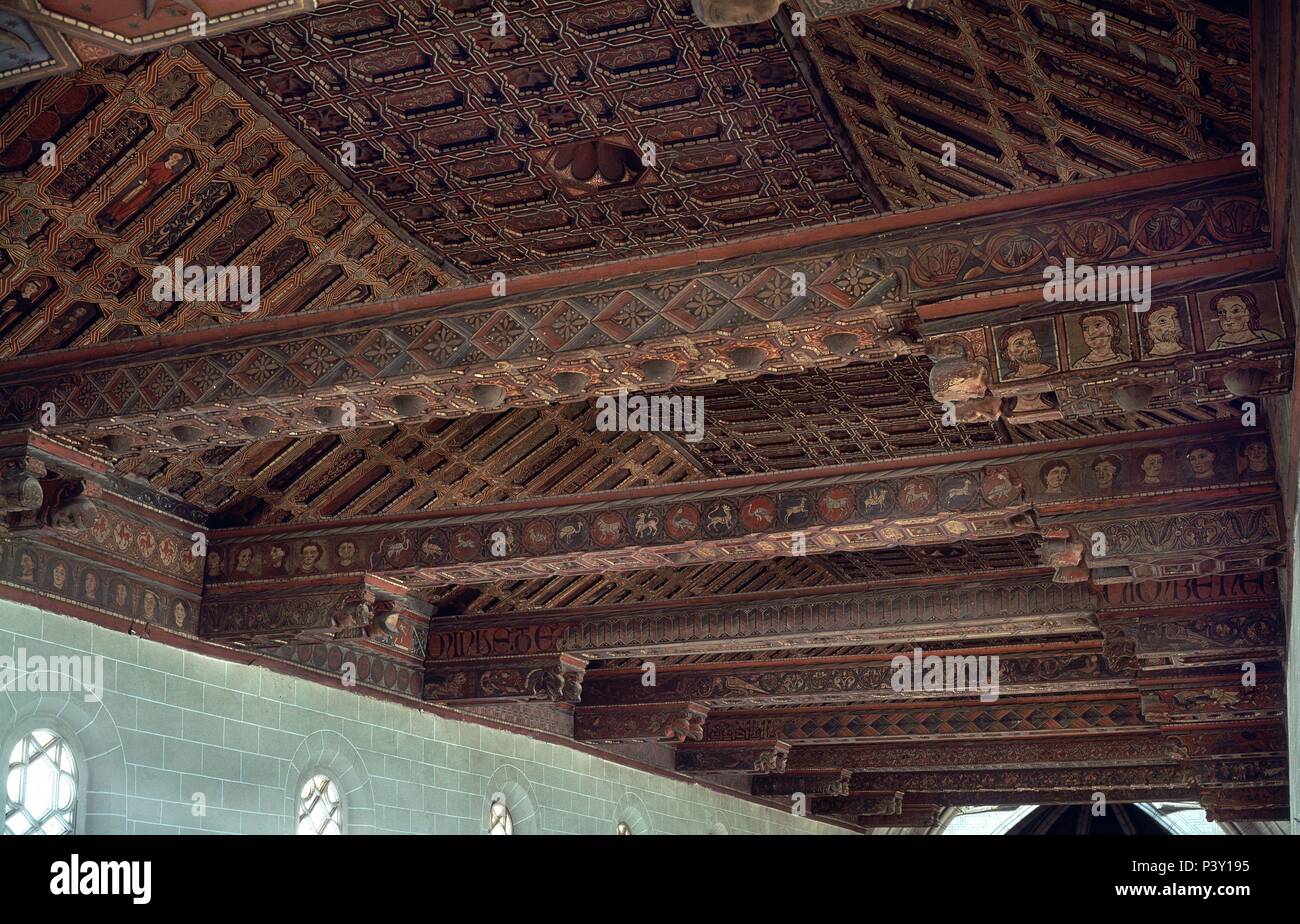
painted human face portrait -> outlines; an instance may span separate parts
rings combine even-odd
[[[1262,440],[1253,440],[1245,446],[1243,453],[1246,463],[1246,472],[1252,474],[1264,474],[1272,471],[1271,452],[1268,442]]]
[[[1216,301],[1215,310],[1220,326],[1224,333],[1231,334],[1243,332],[1252,329],[1252,317],[1251,312],[1245,300],[1239,296],[1224,296]]]
[[[83,584],[84,597],[89,598],[94,598],[97,593],[98,587],[96,574],[89,572],[84,575]]]
[[[350,541],[342,541],[337,548],[337,553],[339,564],[345,566],[350,566],[353,562],[355,554],[355,544]]]
[[[1094,315],[1085,318],[1080,321],[1085,343],[1094,350],[1108,347],[1115,333],[1113,325],[1105,316]]]
[[[1040,471],[1040,479],[1047,494],[1060,494],[1070,475],[1070,468],[1065,462],[1049,462]]]
[[[1051,322],[1037,321],[1011,325],[995,333],[1001,378],[1006,381],[1044,376],[1057,372],[1055,337]]]
[[[1147,354],[1151,356],[1165,356],[1183,352],[1186,348],[1183,325],[1178,306],[1172,303],[1164,303],[1154,307],[1147,313],[1144,322],[1147,339]]]
[[[188,615],[187,609],[183,601],[177,601],[173,608],[173,622],[176,627],[182,627]]]
[[[1077,369],[1088,369],[1112,365],[1128,359],[1126,347],[1127,331],[1119,312],[1111,309],[1101,309],[1079,315],[1073,322],[1072,331],[1071,366]]]
[[[32,582],[35,578],[35,565],[34,560],[28,553],[23,553],[20,557],[19,563],[20,569],[20,579],[26,582]]]
[[[1035,363],[1041,359],[1042,351],[1032,330],[1024,327],[1012,333],[1008,340],[1008,355],[1019,365],[1023,365]]]
[[[65,589],[67,580],[67,567],[61,562],[57,562],[54,566],[52,573],[53,588],[57,590],[61,590]]]
[[[235,570],[242,572],[248,571],[252,563],[253,557],[253,550],[248,547],[238,549]]]
[[[1093,465],[1093,472],[1095,481],[1098,488],[1105,490],[1113,488],[1116,477],[1119,471],[1119,462],[1114,456],[1103,456],[1095,461]]]
[[[315,570],[321,556],[321,550],[320,546],[314,543],[306,543],[301,550],[301,559],[300,570],[303,572],[309,572]]]
[[[1214,451],[1208,447],[1195,447],[1187,453],[1188,464],[1194,478],[1201,480],[1213,479],[1215,455]]]
[[[1141,464],[1144,484],[1160,484],[1165,460],[1164,455],[1159,452],[1149,452],[1143,458]]]
[[[1207,348],[1214,350],[1279,341],[1281,326],[1279,322],[1276,326],[1278,330],[1271,329],[1277,312],[1271,296],[1266,305],[1261,307],[1259,293],[1246,288],[1227,290],[1215,296],[1210,301],[1208,317],[1203,314],[1203,319],[1208,321],[1206,339],[1213,337]],[[1265,309],[1270,320],[1265,320]],[[1219,329],[1216,337],[1214,327]]]

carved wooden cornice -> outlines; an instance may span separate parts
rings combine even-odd
[[[825,796],[846,796],[850,794],[850,780],[852,773],[848,770],[834,770],[818,773],[791,773],[787,760],[786,771],[780,775],[757,776],[752,783],[752,794],[764,796],[792,796],[801,793],[808,797]]]
[[[424,698],[432,701],[462,703],[480,703],[522,701],[560,702],[574,704],[584,699],[584,676],[588,659],[570,654],[561,654],[507,661],[495,660],[476,662],[458,662],[453,665],[429,664],[425,671]]]
[[[1279,603],[1274,606],[1163,615],[1146,614],[1103,618],[1101,623],[1109,664],[1129,664],[1145,671],[1202,666],[1239,666],[1245,661],[1281,661],[1285,653],[1285,619]]]
[[[931,794],[948,792],[1013,791],[1091,790],[1104,792],[1116,789],[1163,789],[1194,786],[1198,781],[1191,769],[1182,765],[1172,763],[1164,765],[1137,765],[1117,767],[1025,769],[1017,768],[996,770],[863,772],[852,774],[851,790],[898,790],[903,792]]]
[[[702,741],[706,717],[710,714],[708,708],[697,703],[684,702],[670,705],[620,707],[577,707],[574,712],[574,736],[576,740],[613,742],[642,740],[671,742]]]
[[[272,590],[267,588],[253,593],[241,593],[239,586],[210,588],[203,598],[200,633],[203,637],[243,646],[263,648],[354,639],[394,641],[402,636],[403,617],[418,622],[416,632],[427,635],[429,606],[407,596],[405,587],[377,575],[359,572],[305,580]],[[415,646],[407,644],[405,654],[416,656]]]
[[[793,750],[788,768],[792,772],[818,770],[904,770],[918,768],[937,770],[990,769],[1001,767],[1045,768],[1058,767],[1104,767],[1168,762],[1179,755],[1177,746],[1162,736],[1150,731],[1134,733],[1121,732],[1060,738],[1029,738],[1012,741],[872,742],[867,744],[801,745]]]
[[[1279,673],[1266,671],[1267,665],[1262,665],[1252,683],[1242,683],[1246,676],[1243,672],[1228,675],[1221,672],[1175,678],[1158,677],[1149,681],[1143,678],[1138,679],[1139,689],[1159,682],[1159,689],[1145,689],[1141,696],[1141,712],[1147,721],[1168,725],[1213,722],[1228,722],[1239,723],[1261,718],[1278,719],[1285,713],[1285,691]]]
[[[813,663],[793,664],[778,662],[717,662],[695,668],[658,668],[652,685],[645,684],[642,670],[590,672],[584,687],[584,704],[592,705],[645,703],[689,699],[715,708],[895,700],[900,696],[890,685],[895,672],[890,654],[865,657],[819,659]],[[1005,695],[1127,688],[1131,685],[1131,674],[1109,669],[1097,645],[1072,645],[1059,651],[1001,655],[999,662],[999,691]],[[979,657],[983,649],[944,648],[940,651],[929,647],[926,651],[948,657]],[[941,691],[918,691],[910,695],[937,698],[947,695]]]
[[[1291,389],[1294,325],[1283,285],[1243,271],[1231,277],[1229,264],[1219,285],[1157,287],[1148,309],[1106,302],[1041,302],[1041,292],[1026,297],[1026,304],[984,313],[972,318],[921,324],[927,353],[968,370],[960,388],[935,389],[935,399],[956,401],[958,410],[989,404],[1000,417],[1018,423],[1124,413],[1132,410],[1282,393]],[[1241,298],[1254,305],[1244,345],[1234,345],[1220,325],[1214,306]],[[1095,351],[1085,341],[1084,322],[1105,324],[1111,332],[1110,344]],[[931,385],[944,382],[937,365]]]
[[[637,656],[648,657],[675,652],[738,651],[862,643],[907,642],[1027,633],[1051,635],[1095,630],[1091,598],[1082,585],[1060,585],[1043,579],[957,587],[901,588],[842,595],[791,592],[771,600],[709,598],[635,610],[590,608],[481,616],[451,621],[435,620],[429,650],[431,662],[481,658],[510,658],[552,652],[570,652],[596,657]]]
[[[1226,787],[1206,789],[1201,793],[1200,802],[1205,811],[1207,820],[1214,822],[1253,821],[1287,821],[1290,816],[1288,791],[1285,786],[1235,788]]]
[[[1217,570],[1239,570],[1252,550],[1256,570],[1281,543],[1272,458],[1263,435],[1217,424],[1198,424],[1153,434],[1122,433],[1096,439],[788,473],[472,508],[221,531],[214,534],[216,558],[249,551],[255,564],[249,583],[302,572],[306,558],[312,573],[326,574],[355,569],[354,561],[411,584],[467,583],[736,560],[764,559],[793,554],[799,538],[807,554],[1036,534],[1089,537],[1103,530],[1110,541],[1105,556],[1087,553],[1096,578],[1119,580],[1155,576],[1188,559],[1217,561]],[[1226,509],[1202,514],[1145,512],[1205,502],[1221,495]],[[1148,455],[1165,459],[1152,484],[1138,476]],[[1169,440],[1197,440],[1185,459],[1168,450]],[[1218,541],[1229,534],[1240,553],[1226,554]],[[228,567],[209,582],[233,583]],[[1094,484],[1103,466],[1116,475]],[[1209,531],[1207,516],[1223,521]],[[1242,503],[1245,495],[1258,496],[1256,504]]]
[[[893,738],[951,739],[1036,734],[1061,734],[1086,731],[1105,735],[1110,730],[1139,728],[1147,725],[1135,694],[1096,694],[1056,698],[1027,697],[1015,700],[1004,699],[991,703],[900,703],[853,706],[714,712],[705,727],[705,741],[738,741],[775,738],[796,743],[820,740],[865,741]]]
[[[1239,755],[1264,756],[1281,756],[1287,753],[1286,730],[1284,724],[1274,721],[1259,721],[1251,723],[1243,723],[1240,727],[1226,728],[1218,725],[1197,727],[1181,727],[1166,733],[1178,759],[1193,761]]]
[[[1163,268],[1176,263],[1185,283],[1198,259],[1213,273],[1215,260],[1268,244],[1259,192],[1249,178],[1227,176],[1154,190],[1112,181],[1106,186],[1079,185],[1068,208],[1060,196],[1006,197],[1004,214],[985,214],[968,222],[960,239],[927,222],[923,211],[871,235],[849,223],[803,239],[825,242],[792,246],[790,235],[775,235],[737,251],[721,246],[655,260],[603,265],[596,273],[544,274],[507,283],[507,295],[494,295],[488,285],[446,289],[425,296],[262,320],[69,351],[34,364],[26,358],[0,363],[0,426],[31,425],[42,402],[53,401],[60,412],[56,431],[90,446],[109,439],[118,455],[135,445],[174,446],[245,442],[270,434],[317,432],[347,426],[340,404],[351,401],[360,427],[434,414],[455,416],[506,405],[524,406],[674,383],[689,387],[727,378],[841,363],[850,351],[863,360],[916,352],[911,302],[1042,285],[1042,267],[1091,256],[1092,226],[1100,225],[1109,245],[1101,253]],[[1162,223],[1194,229],[1174,241],[1144,239]],[[738,359],[739,348],[759,350],[760,368]],[[842,346],[827,338],[839,333],[853,341]],[[1189,172],[1175,168],[1163,174],[1172,180]],[[1022,207],[1046,199],[1054,204]]]
[[[696,743],[683,743],[676,747],[676,767],[679,771],[706,774],[718,773],[755,775],[760,774],[784,774],[791,747],[784,741],[751,742],[741,746]]]
[[[811,799],[811,807],[814,814],[831,814],[851,816],[898,816],[902,812],[904,793],[883,787],[879,790],[868,792],[856,792],[843,796],[822,796]]]
[[[4,508],[0,515],[0,581],[9,597],[77,616],[88,612],[106,614],[184,634],[197,632],[199,596],[203,585],[202,560],[195,555],[195,530],[201,530],[201,515],[184,504],[139,484],[114,475],[103,463],[38,434],[17,433],[0,436],[0,478],[5,486]]]

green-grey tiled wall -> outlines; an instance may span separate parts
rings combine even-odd
[[[86,777],[81,823],[86,833],[283,833],[292,829],[290,791],[311,771],[324,768],[343,783],[349,833],[482,833],[488,800],[493,792],[506,793],[520,833],[608,834],[623,817],[639,832],[701,834],[723,827],[729,833],[848,833],[838,828],[520,735],[438,717],[328,686],[186,652],[23,605],[0,600],[0,655],[103,655],[105,687],[102,706],[77,693],[0,692],[0,743],[41,719],[75,737]],[[195,814],[195,795],[200,794],[206,811]]]

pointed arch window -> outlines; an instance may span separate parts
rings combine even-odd
[[[342,833],[342,800],[336,785],[327,775],[318,773],[307,779],[302,785],[299,796],[297,833],[301,835],[338,835]]]
[[[79,791],[77,762],[69,742],[48,728],[34,729],[18,740],[10,752],[6,782],[5,832],[17,835],[60,835],[74,833]]]
[[[490,806],[488,817],[488,835],[513,835],[513,821],[510,811],[503,798],[494,798]]]

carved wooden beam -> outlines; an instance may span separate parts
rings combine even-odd
[[[0,467],[11,479],[8,509],[0,513],[0,596],[74,616],[114,616],[184,634],[196,634],[198,626],[198,604],[203,582],[202,560],[194,555],[194,532],[201,531],[202,515],[182,503],[112,474],[103,463],[40,435],[19,432],[0,436]]]
[[[1206,793],[1218,788],[1234,788],[1256,786],[1274,786],[1285,787],[1287,783],[1288,761],[1285,755],[1267,756],[1240,756],[1199,761],[1191,766],[1191,772]]]
[[[867,828],[916,828],[927,829],[936,826],[947,806],[937,805],[915,805],[908,803],[896,814],[859,815],[855,821],[860,825]]]
[[[1280,660],[1285,652],[1284,621],[1274,571],[1248,573],[1208,575],[1163,581],[1100,585],[1099,589],[1100,619],[1107,661],[1115,668],[1128,667],[1151,673],[1181,668],[1218,666],[1239,668],[1246,661],[1270,662]]]
[[[1191,611],[1170,612],[1157,610],[1101,618],[1108,662],[1113,666],[1130,665],[1145,671],[1158,671],[1173,668],[1220,666],[1240,667],[1246,661],[1259,662],[1280,661],[1285,655],[1285,620],[1279,602],[1269,606],[1227,609],[1201,607]]]
[[[725,773],[732,774],[783,774],[786,768],[790,745],[784,741],[752,742],[741,746],[702,743],[682,744],[676,748],[676,767],[677,771],[705,774]]]
[[[1196,676],[1162,677],[1150,682],[1160,684],[1159,689],[1145,689],[1141,698],[1141,712],[1148,721],[1163,724],[1189,724],[1220,721],[1237,723],[1259,718],[1281,718],[1285,709],[1285,689],[1279,674],[1267,672],[1262,665],[1252,685],[1243,684],[1244,673],[1229,674],[1217,673]],[[1146,688],[1147,681],[1139,677],[1138,688]]]
[[[1088,551],[1086,562],[1108,580],[1145,576],[1187,561],[1216,561],[1219,570],[1234,570],[1254,552],[1256,562],[1274,553],[1281,544],[1273,463],[1264,438],[1228,422],[1169,428],[1158,433],[1128,432],[1050,446],[1004,447],[972,453],[722,479],[706,482],[428,512],[227,530],[214,533],[217,556],[251,554],[254,565],[241,581],[274,580],[284,574],[339,573],[364,568],[411,584],[466,583],[776,557],[784,555],[934,544],[1041,533],[1087,537],[1101,530],[1110,542],[1105,556]],[[1148,510],[1202,509],[1217,501],[1223,510],[1160,514],[1163,532]],[[1164,456],[1164,464],[1153,476],[1141,466],[1154,453]],[[1171,441],[1196,441],[1194,450],[1180,454],[1169,449]],[[237,580],[225,566],[208,582],[229,583]],[[1223,521],[1212,530],[1198,525],[1213,515]]]
[[[1154,615],[1164,607],[1196,607],[1209,608],[1276,604],[1279,598],[1276,571],[1265,571],[1228,574],[1207,574],[1165,580],[1102,584],[1097,589],[1099,603],[1107,614],[1140,616],[1148,613]]]
[[[1142,765],[1115,767],[1027,769],[1009,768],[984,770],[936,771],[927,770],[853,773],[850,791],[894,789],[908,793],[934,793],[1026,790],[1037,791],[1068,790],[1163,789],[1196,786],[1197,780],[1192,768],[1172,763],[1164,765]]]
[[[752,791],[753,795],[776,796],[790,796],[802,793],[807,797],[828,796],[846,796],[850,794],[851,770],[833,770],[828,772],[794,774],[786,772],[778,776],[757,776],[752,783]]]
[[[902,812],[904,792],[898,791],[882,790],[873,792],[857,792],[844,796],[820,796],[811,800],[812,813],[822,815],[830,814],[852,816],[897,816]]]
[[[1049,790],[982,790],[970,792],[953,791],[921,794],[924,799],[953,807],[977,805],[1095,805],[1098,789],[1075,790],[1053,789]],[[1201,798],[1201,792],[1195,785],[1182,787],[1144,788],[1118,787],[1102,791],[1108,805],[1138,802],[1198,802]]]
[[[247,647],[272,648],[290,644],[312,644],[331,640],[354,639],[378,639],[400,633],[403,613],[423,613],[422,631],[427,632],[428,605],[407,597],[405,587],[375,574],[358,573],[297,579],[250,593],[237,584],[209,588],[203,599],[200,634],[207,638]]]
[[[1200,801],[1210,822],[1260,821],[1287,821],[1290,817],[1289,795],[1285,786],[1269,786],[1265,787],[1228,788],[1206,789],[1201,795]]]
[[[574,739],[581,741],[598,741],[611,742],[640,740],[680,742],[701,740],[708,708],[695,703],[684,702],[671,705],[624,707],[591,707],[579,706],[574,713]]]
[[[1285,725],[1276,721],[1244,723],[1241,727],[1226,728],[1217,725],[1196,727],[1181,727],[1166,733],[1179,759],[1193,761],[1238,755],[1259,756],[1285,756],[1287,749]]]
[[[522,613],[494,613],[455,620],[435,619],[429,641],[429,662],[486,658],[508,659],[567,651],[597,658],[667,655],[677,652],[758,651],[773,647],[801,647],[1029,633],[1049,635],[1088,632],[1097,629],[1089,608],[1093,601],[1082,585],[1057,585],[1042,579],[994,582],[972,586],[934,584],[929,588],[904,586],[868,591],[865,586],[848,587],[855,593],[828,594],[794,591],[777,595],[744,594],[634,607],[578,607]]]
[[[877,644],[1009,636],[1028,633],[1043,636],[1095,632],[1094,601],[1083,585],[1060,585],[1041,578],[964,584],[935,582],[876,589],[854,588],[852,593],[825,593],[825,589],[788,591],[776,596],[751,594],[697,598],[650,606],[583,607],[478,616],[453,620],[435,619],[430,635],[430,662],[466,659],[525,657],[543,653],[572,652],[599,658],[639,656],[648,658],[675,653],[743,651],[854,643]],[[726,699],[716,693],[707,699]]]
[[[897,672],[892,663],[894,653],[867,656],[767,662],[721,662],[656,669],[654,683],[647,685],[643,669],[597,670],[588,673],[583,700],[587,706],[679,701],[686,698],[713,707],[745,707],[899,699],[891,683]],[[998,656],[999,692],[1006,695],[1131,688],[1132,672],[1113,670],[1105,663],[1098,643],[1070,643],[1042,652],[996,654],[998,649],[926,647],[926,654],[970,659],[973,673],[976,658]],[[950,693],[921,690],[912,695],[942,698]]]
[[[1105,734],[1115,730],[1150,727],[1139,708],[1138,695],[1109,693],[1057,698],[1027,697],[988,703],[902,703],[850,706],[713,712],[705,728],[705,741],[785,740],[792,743],[824,741],[871,741],[894,738],[915,738],[939,740],[1001,736],[1007,737],[1040,734],[1092,733]]]
[[[583,688],[587,659],[569,654],[552,655],[507,661],[458,662],[450,665],[432,663],[425,670],[424,697],[432,702],[481,703],[519,701],[543,701],[575,704],[584,699]]]
[[[1167,762],[1177,758],[1180,752],[1177,744],[1152,731],[1126,732],[1116,731],[1101,735],[1084,734],[1071,737],[1048,737],[1010,740],[919,742],[872,742],[865,744],[804,744],[793,748],[788,765],[789,772],[857,770],[903,770],[911,768],[938,770],[971,770],[1007,767],[1039,768],[1104,767]]]
[[[1286,542],[1283,512],[1274,488],[1264,484],[1236,493],[1208,490],[1200,495],[1201,504],[1178,511],[1156,511],[1145,513],[1110,511],[1040,517],[1037,524],[1044,535],[1070,537],[1081,569],[1080,576],[1096,585],[1176,578],[1189,574],[1202,575],[1252,573],[1275,568],[1283,562]],[[1058,567],[1058,578],[1075,579],[1069,567]],[[1104,540],[1105,554],[1095,554],[1097,536]]]
[[[1089,247],[1104,238],[1098,258],[1116,255],[1154,267],[1155,279],[1191,281],[1245,266],[1264,275],[1276,266],[1276,256],[1255,253],[1269,242],[1258,185],[1229,159],[1102,181],[1008,196],[693,251],[504,281],[447,289],[411,298],[268,318],[0,363],[0,427],[36,425],[42,403],[53,402],[58,414],[54,430],[89,447],[106,440],[114,454],[145,448],[210,445],[443,415],[457,416],[502,406],[529,406],[673,384],[689,387],[725,379],[844,363],[847,354],[870,360],[917,352],[914,303],[1016,289],[1042,289],[1043,268],[1093,254]],[[1178,227],[1176,240],[1157,239],[1154,229]],[[959,235],[951,230],[955,218],[964,218]]]
[[[1027,303],[970,317],[924,323],[921,327],[928,354],[937,359],[930,379],[936,400],[957,402],[958,410],[987,405],[987,417],[1002,417],[1014,423],[1064,419],[1287,392],[1291,388],[1294,324],[1281,283],[1238,274],[1217,285],[1168,286],[1151,293],[1148,306],[1099,302],[1042,302],[1042,292],[1034,293]]]

